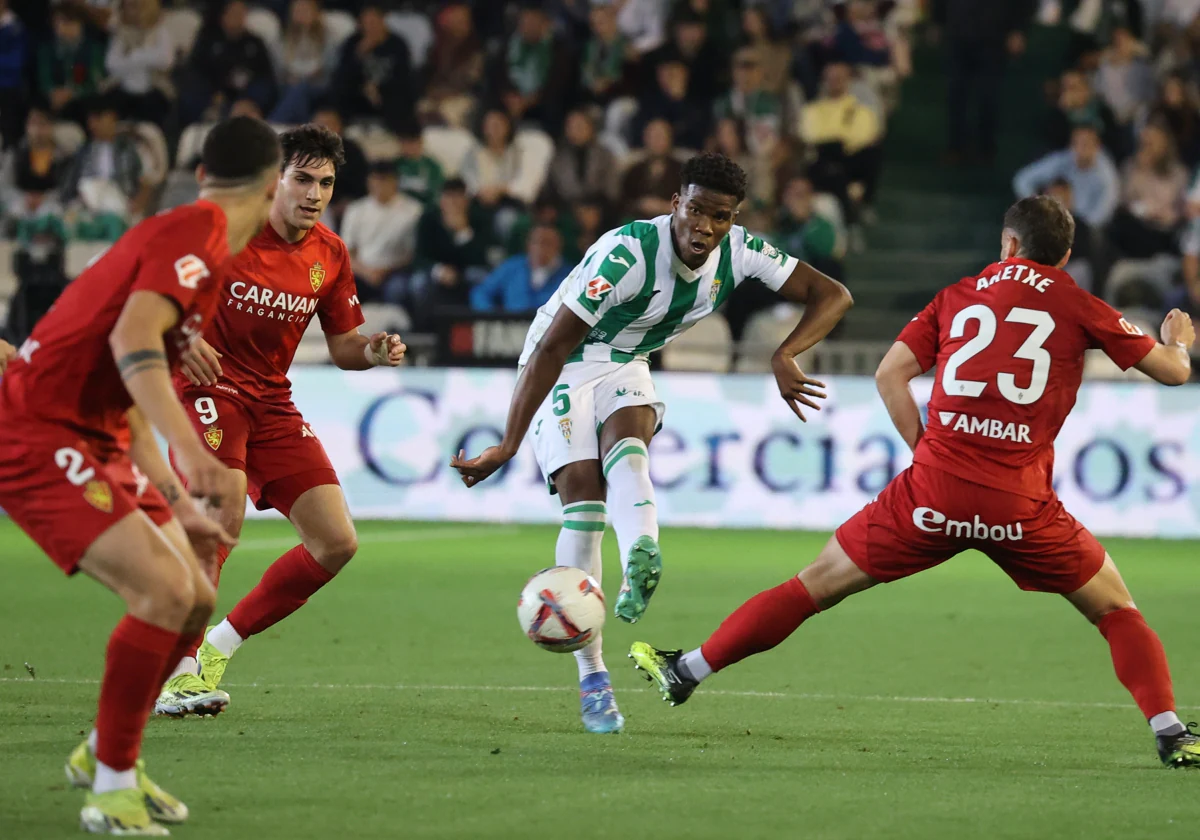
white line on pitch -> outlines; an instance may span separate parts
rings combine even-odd
[[[1130,703],[1085,702],[1049,700],[969,697],[919,697],[899,696],[721,690],[704,690],[703,695],[714,696],[821,701],[1004,705],[1116,709],[1131,709],[1136,707]],[[576,692],[578,688],[566,686],[431,685],[389,684],[324,684],[320,683],[287,685],[250,683],[228,683],[229,688],[268,688],[276,690],[296,690],[311,689],[372,691],[381,690],[404,691],[521,692]],[[82,685],[96,685],[98,680],[66,679],[37,679],[0,677],[0,683],[31,683]],[[1179,709],[1200,709],[1200,706],[1183,706]]]
[[[465,527],[443,527],[413,530],[369,531],[358,536],[358,544],[384,543],[388,544],[397,543],[435,541],[454,539],[475,540],[516,535],[520,529],[515,526],[477,527]],[[240,541],[237,549],[261,550],[293,547],[297,542],[297,536],[289,537],[252,539]]]

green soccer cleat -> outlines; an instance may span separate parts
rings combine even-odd
[[[170,836],[169,830],[153,820],[138,789],[122,789],[99,794],[88,792],[84,806],[80,813],[80,825],[83,830],[90,833],[123,836]]]
[[[216,689],[220,683],[227,667],[230,657],[222,653],[205,639],[197,651],[197,658],[200,668],[200,678],[207,684],[210,689]],[[213,626],[206,629],[206,635],[213,630]]]
[[[1169,736],[1157,736],[1156,741],[1160,758],[1165,766],[1171,768],[1191,768],[1200,767],[1200,737],[1191,729],[1198,724],[1188,723],[1185,732]]]
[[[209,686],[201,677],[194,674],[184,673],[171,678],[164,686],[155,703],[154,714],[159,716],[184,717],[189,715],[212,716],[220,714],[229,705],[230,697],[226,692]]]
[[[655,682],[664,700],[675,706],[684,704],[698,686],[698,682],[680,673],[678,665],[683,650],[667,651],[659,650],[644,642],[634,642],[628,655],[632,659],[637,670],[644,672],[647,680]]]
[[[617,617],[628,623],[636,623],[643,615],[647,608],[649,601],[656,589],[662,574],[662,561],[660,548],[656,541],[649,536],[643,535],[636,540],[629,550],[625,579],[615,604],[614,612]]]
[[[135,766],[137,782],[137,792],[141,796],[143,807],[154,821],[176,824],[184,822],[190,814],[187,806],[176,797],[159,787],[145,772],[143,760],[139,759]],[[74,787],[88,789],[92,787],[96,770],[96,759],[85,740],[69,756],[65,769],[68,780]]]

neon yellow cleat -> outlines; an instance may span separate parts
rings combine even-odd
[[[140,791],[136,789],[122,789],[99,794],[88,792],[84,806],[80,813],[80,825],[83,830],[90,833],[123,836],[170,836],[169,830],[153,820]]]
[[[200,667],[200,678],[207,684],[210,689],[216,689],[221,681],[229,661],[230,657],[222,653],[209,643],[206,637],[197,652],[197,657]],[[214,628],[210,627],[206,631],[206,636]]]
[[[142,798],[143,807],[154,821],[177,824],[186,821],[190,811],[183,802],[157,785],[145,772],[143,759],[136,762],[137,791]],[[67,778],[74,787],[90,789],[94,780],[96,768],[96,759],[85,740],[71,754],[65,767]],[[84,825],[90,831],[94,830]]]
[[[188,715],[213,716],[222,713],[231,700],[226,692],[211,687],[196,674],[184,673],[169,679],[156,701],[153,714],[175,717],[184,717]]]

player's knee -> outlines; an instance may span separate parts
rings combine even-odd
[[[328,571],[336,573],[342,568],[353,558],[357,551],[358,543],[356,534],[352,531],[331,538],[310,549],[315,560]]]
[[[131,613],[151,623],[180,630],[185,627],[196,604],[196,591],[193,581],[182,567],[144,581],[145,585],[131,598],[128,605]],[[172,567],[179,564],[172,562]]]

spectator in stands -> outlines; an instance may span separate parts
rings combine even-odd
[[[617,8],[611,3],[594,3],[589,11],[590,36],[585,43],[581,66],[581,81],[583,97],[589,103],[606,106],[615,98],[626,94],[628,86],[627,63],[633,54],[632,47],[617,27]]]
[[[776,183],[773,160],[770,154],[753,154],[748,151],[745,135],[745,124],[733,118],[725,118],[717,121],[712,138],[706,148],[720,152],[738,164],[747,175],[747,188],[746,199],[741,208],[739,223],[751,228],[760,228],[774,202]]]
[[[1181,270],[1184,285],[1166,300],[1167,309],[1177,306],[1195,317],[1200,314],[1200,172],[1193,179],[1185,204],[1187,221],[1180,243],[1182,258]]]
[[[841,60],[849,64],[879,92],[886,98],[891,98],[886,92],[895,87],[897,76],[893,66],[892,46],[880,20],[873,0],[850,0],[845,6],[845,17],[836,30],[833,47],[834,54]]]
[[[859,204],[871,202],[880,165],[880,143],[882,129],[878,113],[866,105],[851,92],[851,68],[843,62],[833,61],[825,67],[823,95],[805,106],[801,115],[801,132],[803,140],[816,149],[817,157],[810,170],[812,180],[817,189],[834,194],[842,204],[844,215],[850,224],[857,223]]]
[[[932,0],[932,17],[942,27],[949,56],[949,86],[948,90],[949,132],[948,163],[962,162],[967,156],[972,97],[976,100],[978,119],[978,149],[985,162],[995,158],[1000,111],[1000,93],[1007,55],[1020,55],[1025,50],[1025,32],[1033,16],[1036,0],[1003,0],[999,2],[980,2],[976,0]]]
[[[1126,27],[1119,27],[1114,30],[1112,44],[1105,53],[1096,74],[1096,90],[1110,110],[1123,139],[1131,137],[1135,120],[1143,116],[1147,105],[1153,98],[1155,91],[1155,83],[1152,70],[1146,58],[1147,50]]]
[[[632,50],[632,57],[637,59],[662,45],[665,40],[667,19],[670,8],[669,0],[595,0],[599,3],[613,2],[617,9],[617,19],[618,27],[629,43]]]
[[[1070,148],[1051,153],[1019,170],[1013,178],[1013,189],[1018,198],[1035,195],[1060,177],[1070,183],[1074,199],[1074,212],[1094,229],[1099,229],[1107,225],[1117,207],[1120,190],[1120,180],[1114,163],[1102,147],[1099,133],[1094,126],[1083,124],[1073,129]]]
[[[582,108],[571,111],[566,118],[564,142],[559,143],[550,167],[546,188],[548,194],[556,200],[568,204],[581,200],[585,195],[606,194],[612,202],[616,200],[619,186],[614,174],[619,166],[614,154],[597,140],[595,125],[588,111]]]
[[[1051,148],[1062,148],[1070,142],[1071,133],[1077,125],[1093,125],[1099,132],[1102,139],[1109,141],[1112,146],[1121,147],[1121,140],[1116,130],[1116,121],[1106,103],[1094,92],[1087,76],[1081,71],[1072,69],[1062,74],[1056,104],[1045,122],[1046,138]]]
[[[513,126],[506,111],[494,109],[485,113],[481,124],[482,143],[469,152],[462,166],[462,176],[476,200],[486,208],[493,209],[507,199],[518,200],[510,194],[510,188],[518,178],[520,158],[513,141]]]
[[[743,50],[754,56],[762,73],[762,86],[766,90],[782,96],[790,80],[790,70],[792,62],[792,52],[786,44],[776,37],[766,11],[762,5],[746,5],[741,14],[741,28]]]
[[[29,44],[26,28],[14,12],[9,9],[7,0],[0,0],[0,145],[5,149],[11,148],[20,138],[21,126],[28,105],[25,75]]]
[[[705,102],[692,98],[689,94],[688,70],[682,62],[674,60],[666,60],[655,67],[656,86],[644,93],[632,126],[632,137],[637,138],[644,137],[646,127],[651,121],[664,120],[670,124],[674,138],[683,148],[700,149],[706,140],[711,122],[711,113]]]
[[[14,256],[13,266],[18,288],[9,303],[3,337],[18,347],[28,338],[36,324],[55,302],[69,281],[65,273],[65,250],[66,232],[60,219],[52,216],[41,216],[25,221],[18,234],[19,248]]]
[[[474,28],[470,6],[460,0],[455,0],[441,9],[435,17],[435,38],[427,65],[428,79],[420,109],[424,120],[433,121],[434,114],[450,125],[460,127],[468,126],[476,106],[476,92],[483,77],[484,63],[483,46]]]
[[[822,271],[836,278],[843,274],[839,258],[839,237],[837,227],[827,218],[817,213],[813,184],[804,175],[796,175],[787,180],[781,189],[779,207],[774,223],[772,241],[788,254],[813,265]]]
[[[281,86],[279,98],[271,115],[271,121],[280,124],[298,124],[308,121],[317,98],[328,86],[337,63],[340,44],[334,42],[325,28],[320,3],[316,0],[292,0],[288,13],[287,23],[275,48],[274,60]]]
[[[671,28],[672,36],[670,41],[646,56],[645,62],[651,70],[668,61],[680,62],[687,68],[688,74],[687,96],[694,101],[708,103],[714,101],[720,93],[727,74],[728,62],[724,60],[720,51],[708,36],[707,28],[704,18],[685,5],[674,14]]]
[[[311,121],[332,131],[342,139],[345,162],[338,170],[332,204],[327,214],[335,221],[340,218],[349,202],[361,198],[367,194],[368,163],[363,149],[355,140],[344,135],[344,121],[340,111],[328,103],[319,106]]]
[[[466,184],[460,178],[450,178],[444,182],[437,207],[427,209],[420,219],[417,236],[417,267],[422,273],[423,284],[415,284],[411,295],[407,297],[397,295],[389,299],[396,303],[412,302],[414,319],[427,315],[430,309],[440,306],[467,304],[470,286],[480,281],[486,276],[489,266],[488,253],[493,244],[485,222],[477,215],[472,213]]]
[[[1200,97],[1194,84],[1181,73],[1175,72],[1164,78],[1159,97],[1151,107],[1150,120],[1159,122],[1168,128],[1183,161],[1189,168],[1194,168],[1200,161]]]
[[[1071,32],[1071,42],[1066,59],[1070,65],[1078,64],[1088,56],[1097,54],[1112,42],[1114,28],[1125,27],[1139,40],[1143,37],[1143,0],[1091,0],[1085,9],[1070,15],[1068,22]]]
[[[422,204],[399,191],[395,163],[388,161],[378,161],[371,166],[368,181],[368,196],[354,201],[347,207],[340,226],[340,234],[349,250],[361,300],[365,302],[383,299],[385,286],[394,282],[396,274],[408,268],[413,258],[415,229],[422,213]]]
[[[43,44],[38,52],[36,72],[38,91],[43,101],[57,117],[83,123],[86,116],[86,100],[98,91],[104,78],[104,48],[87,33],[84,24],[85,17],[75,6],[62,5],[55,7],[53,15],[54,37],[48,42]]]
[[[376,2],[368,2],[362,6],[359,16],[359,31],[343,44],[331,88],[342,110],[351,121],[365,117],[376,117],[393,124],[411,117],[415,103],[416,81],[414,77],[409,50],[405,42],[387,29],[382,8]]]
[[[576,230],[574,248],[566,247],[565,251],[572,251],[581,258],[591,247],[610,227],[607,223],[609,202],[605,196],[598,194],[592,194],[584,197],[573,205],[572,210]]]
[[[717,119],[733,118],[742,122],[745,126],[747,145],[751,152],[755,154],[772,151],[785,134],[783,100],[779,94],[764,87],[764,73],[756,50],[744,47],[735,54],[733,65],[733,85],[731,90],[716,102],[714,111]]]
[[[1121,174],[1120,205],[1109,228],[1108,237],[1115,249],[1124,256],[1136,259],[1147,259],[1157,254],[1174,252],[1176,248],[1176,234],[1183,217],[1184,195],[1188,185],[1188,174],[1179,161],[1169,134],[1164,127],[1152,123],[1146,126],[1140,135],[1138,149],[1124,164]]]
[[[152,187],[142,178],[142,164],[133,136],[118,131],[118,116],[115,105],[109,96],[100,96],[90,103],[87,119],[88,140],[78,152],[65,174],[62,191],[64,203],[77,205],[81,212],[75,235],[81,239],[116,240],[134,219],[141,216],[147,207]]]
[[[1076,212],[1074,193],[1071,184],[1066,178],[1057,178],[1045,187],[1044,193],[1056,199],[1071,212],[1075,225],[1075,238],[1071,250],[1070,260],[1064,267],[1080,287],[1090,292],[1097,291],[1094,274],[1097,235],[1089,223]]]
[[[671,126],[666,120],[658,119],[648,123],[644,131],[644,156],[627,170],[622,181],[621,202],[626,218],[647,219],[671,212],[671,198],[678,191],[682,174],[682,163],[673,156],[673,139]]]
[[[32,107],[26,119],[25,134],[9,159],[8,165],[0,181],[7,185],[5,193],[11,188],[14,192],[3,196],[9,216],[20,219],[48,215],[61,215],[62,207],[59,198],[59,191],[71,158],[58,146],[54,133],[54,124],[50,113],[41,107]]]
[[[246,28],[247,7],[243,0],[228,0],[220,9],[218,16],[207,23],[199,33],[190,58],[189,77],[181,89],[180,99],[181,117],[185,124],[199,121],[214,122],[226,111],[230,103],[241,98],[252,98],[265,113],[275,97],[275,76],[268,49],[262,40]]]
[[[561,40],[555,35],[550,18],[539,3],[530,3],[521,8],[516,30],[509,40],[505,52],[501,98],[512,122],[532,121],[552,136],[557,136],[562,121],[567,90],[572,81],[572,60]]]
[[[426,154],[421,128],[414,119],[397,128],[397,135],[400,154],[396,164],[400,190],[424,205],[430,205],[435,202],[440,192],[444,176],[440,162]]]
[[[176,59],[175,46],[163,19],[159,0],[122,0],[118,10],[118,23],[110,38],[106,59],[108,75],[118,84],[113,93],[121,116],[126,119],[152,122],[162,128],[170,114],[174,89],[169,75]]]
[[[510,257],[470,291],[470,307],[479,312],[531,313],[550,299],[571,268],[563,260],[561,235],[554,225],[538,224],[530,230],[525,255]]]

